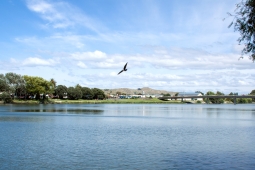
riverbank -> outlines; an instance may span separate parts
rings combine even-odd
[[[160,104],[166,103],[171,104],[181,104],[182,102],[177,100],[165,101],[160,100],[156,98],[151,98],[153,99],[115,99],[97,100],[85,100],[81,99],[77,100],[68,100],[54,99],[50,99],[44,103],[53,104],[141,104],[146,103],[151,104],[149,103]],[[13,100],[13,104],[39,104],[39,101],[37,100]]]

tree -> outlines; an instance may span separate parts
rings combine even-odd
[[[10,93],[6,92],[4,92],[0,94],[0,100],[3,100],[4,103],[12,103],[12,99]]]
[[[121,94],[122,93],[118,91],[117,90],[116,95],[120,96]]]
[[[67,87],[63,85],[58,85],[57,87],[56,85],[55,91],[55,95],[58,95],[60,99],[64,99],[62,98],[67,95]]]
[[[93,92],[90,88],[86,87],[82,87],[81,89],[82,93],[82,99],[93,99],[94,96]]]
[[[247,1],[242,0],[240,3],[236,4],[236,7],[235,14],[228,13],[229,15],[234,17],[233,20],[229,26],[230,28],[234,23],[234,30],[240,32],[240,36],[238,39],[239,45],[242,41],[243,42],[245,46],[243,50],[242,51],[242,55],[245,54],[249,54],[250,59],[254,62],[255,60],[255,0],[245,0]]]
[[[54,87],[56,87],[56,83],[57,83],[52,77],[50,81],[52,83]]]
[[[56,87],[57,82],[56,82],[52,77],[50,81],[52,85],[52,87],[54,90]]]
[[[76,87],[77,88],[72,87],[68,87],[70,88],[67,88],[67,95],[69,99],[73,100],[77,100],[82,98],[82,93],[81,89]]]
[[[5,77],[5,75],[1,74],[0,75],[0,92],[5,92],[9,91],[9,87],[7,83],[7,81]]]
[[[18,91],[20,96],[22,94],[20,93],[25,93],[25,81],[23,77],[23,76],[20,75],[15,73],[9,72],[10,73],[6,73],[5,76],[6,81],[9,87],[9,92],[11,93],[15,93],[15,95],[18,95]]]
[[[31,95],[36,95],[36,99],[39,99],[40,94],[52,93],[53,91],[54,90],[50,87],[52,86],[51,82],[48,81],[40,77],[29,76],[25,75],[24,77],[26,84],[26,88],[27,92]]]
[[[255,95],[255,90],[252,90],[250,94],[251,95]]]
[[[251,95],[255,95],[255,90],[252,90],[250,94]],[[255,98],[252,98],[252,101],[255,102]]]
[[[171,94],[169,93],[165,94],[162,95],[164,96],[171,96]]]
[[[209,98],[209,100],[211,103],[218,104],[224,103],[224,99],[220,98]],[[208,95],[213,95],[217,96],[224,95],[224,93],[217,91],[216,94],[214,92],[210,91],[209,91],[205,94]]]
[[[237,103],[245,103],[243,104],[248,103],[252,103],[252,99],[250,98],[239,98],[238,100],[237,98]]]
[[[105,94],[104,93],[101,89],[96,88],[92,88],[92,91],[94,95],[93,99],[104,99],[105,98]]]

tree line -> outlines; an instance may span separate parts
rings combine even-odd
[[[16,97],[20,99],[30,100],[28,99],[43,100],[43,101],[48,98],[46,97],[63,99],[67,98],[72,100],[85,99],[89,100],[96,99],[104,99],[105,95],[103,91],[97,88],[93,88],[83,87],[78,84],[74,87],[67,87],[64,85],[57,85],[57,82],[53,78],[49,81],[37,76],[20,75],[15,73],[10,72],[5,74],[0,74],[0,99],[9,104]]]
[[[232,98],[225,98],[227,99],[219,98],[209,98],[209,102],[213,103],[214,104],[221,104],[225,102],[225,101],[234,103],[234,99]],[[251,103],[255,101],[255,99],[249,98],[240,98],[236,99],[236,102],[239,103]],[[219,91],[218,91],[215,93],[211,91],[209,91],[205,94],[208,95],[213,95],[220,96],[225,95],[225,94]],[[229,95],[231,96],[234,95],[239,95],[236,93],[231,92]],[[252,90],[250,94],[251,95],[255,95],[255,90]],[[205,102],[208,99],[204,99]]]
[[[211,98],[205,99],[204,97],[203,101],[205,102],[209,102],[215,104],[221,104],[226,102],[230,102],[234,103],[234,99],[232,98]],[[250,103],[255,102],[255,99],[253,98],[237,98],[236,101],[236,103]],[[203,95],[219,96],[226,95],[222,92],[218,91],[215,93],[211,91],[209,91],[204,94],[204,93],[200,91],[196,91],[196,93],[201,93]],[[232,96],[237,95],[239,94],[237,93],[230,92],[228,95]],[[250,94],[248,95],[255,95],[255,90],[252,90]],[[161,94],[166,97],[168,96],[172,96],[168,93],[166,94]],[[178,96],[179,93],[176,93],[175,96]],[[200,103],[202,102],[198,100],[197,102]]]

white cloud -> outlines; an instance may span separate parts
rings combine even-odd
[[[81,61],[80,60],[77,64],[77,66],[81,67],[82,68],[87,68],[86,64],[85,64]]]
[[[87,9],[81,6],[74,6],[77,1],[67,1],[70,2],[47,0],[26,0],[28,9],[32,11],[43,19],[47,31],[36,36],[31,36],[25,32],[15,39],[15,49],[5,52],[7,61],[0,61],[3,66],[0,69],[11,70],[17,70],[21,74],[34,73],[49,79],[53,75],[41,71],[49,68],[55,74],[53,78],[59,79],[58,82],[68,86],[79,83],[90,87],[109,88],[117,88],[121,87],[136,88],[146,86],[158,89],[165,89],[175,91],[185,91],[225,89],[246,89],[251,90],[255,84],[254,65],[247,57],[238,61],[242,47],[237,45],[237,33],[227,27],[229,21],[221,21],[230,8],[230,0],[225,1],[197,2],[175,2],[172,11],[162,6],[161,1],[146,2],[147,6],[141,6],[142,2],[131,1],[136,4],[135,9],[140,9],[131,14],[127,13],[123,14],[120,9],[112,9],[114,13],[119,10],[119,15],[100,15],[97,11],[93,11],[93,17],[86,15]],[[128,71],[118,75],[117,74],[123,67],[128,61]],[[100,5],[101,14],[108,11]],[[127,6],[127,11],[130,11],[130,6]],[[18,55],[12,51],[19,51]],[[130,3],[120,2],[126,5]],[[41,56],[39,57],[27,57],[29,56]],[[48,67],[57,65],[57,67]]]
[[[99,24],[96,20],[89,17],[83,13],[82,13],[80,9],[66,2],[59,2],[40,0],[27,0],[27,5],[28,9],[37,13],[46,21],[49,22],[45,25],[51,26],[54,28],[64,28],[73,27],[79,25],[83,26],[95,32],[98,32],[98,28],[103,28],[103,26]]]
[[[78,52],[71,54],[71,58],[75,59],[76,60],[98,60],[105,59],[107,57],[106,53],[96,50],[97,51],[91,52]]]
[[[28,57],[30,58],[26,58],[22,63],[23,66],[51,66],[56,64],[56,61],[52,60],[54,59],[49,59],[47,60],[35,57]]]

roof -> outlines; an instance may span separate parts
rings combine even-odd
[[[182,97],[189,96],[202,96],[202,94],[201,93],[193,92],[180,92],[179,91],[178,96]]]

